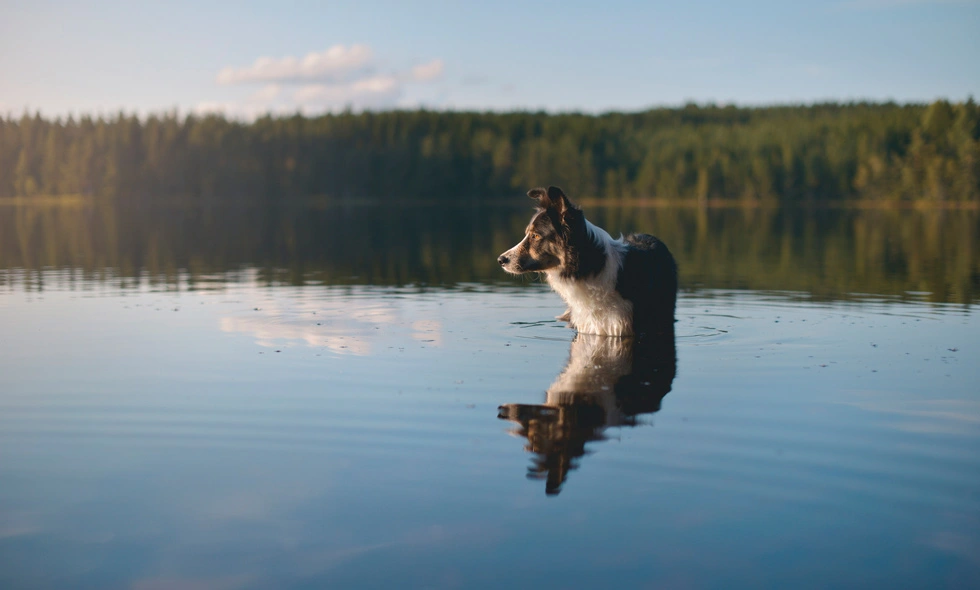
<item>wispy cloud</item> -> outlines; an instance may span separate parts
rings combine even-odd
[[[430,81],[437,79],[443,74],[444,68],[444,62],[439,58],[428,63],[417,66],[412,69],[413,80],[421,82]]]
[[[290,56],[280,58],[260,57],[250,66],[238,68],[226,67],[217,74],[217,83],[226,85],[261,82],[289,82],[319,80],[324,81],[339,82],[370,69],[373,51],[366,45],[353,45],[349,47],[342,45],[335,45],[321,52],[312,52],[301,58]]]
[[[349,45],[335,45],[323,51],[310,53],[303,57],[288,56],[276,58],[261,57],[248,67],[225,67],[216,75],[216,83],[225,86],[265,85],[240,101],[202,102],[195,110],[201,113],[218,112],[231,117],[251,119],[266,113],[285,113],[301,111],[308,114],[350,108],[357,110],[389,108],[396,106],[404,98],[406,86],[430,84],[442,77],[446,68],[443,59],[436,59],[404,69],[384,71],[371,48],[362,44]]]
[[[294,93],[294,99],[297,104],[308,109],[321,106],[327,108],[333,106],[356,105],[361,108],[380,108],[393,106],[402,94],[402,85],[398,78],[391,76],[376,76],[342,84],[319,84],[302,86]]]

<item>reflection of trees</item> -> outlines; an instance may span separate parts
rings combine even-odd
[[[69,268],[100,281],[106,276],[171,281],[182,271],[194,281],[247,268],[258,268],[260,280],[291,283],[320,282],[331,284],[448,284],[512,280],[501,273],[491,253],[505,250],[516,241],[529,217],[528,208],[464,207],[328,207],[324,208],[250,207],[140,208],[80,205],[0,207],[0,268],[20,268],[34,271]],[[586,207],[591,219],[614,232],[643,231],[661,236],[679,261],[682,287],[739,288],[809,292],[822,298],[841,298],[850,293],[903,294],[908,291],[929,291],[935,301],[972,302],[980,293],[980,213],[965,211],[875,211],[763,209],[729,209]]]
[[[547,391],[545,404],[507,404],[499,407],[499,417],[518,424],[512,432],[528,440],[525,449],[535,454],[528,477],[546,480],[546,494],[558,494],[570,471],[578,467],[578,461],[586,452],[586,443],[604,440],[603,431],[609,427],[637,425],[637,415],[659,411],[662,397],[670,392],[676,369],[674,337],[672,333],[642,340],[625,339],[578,334],[572,343],[568,364]]]

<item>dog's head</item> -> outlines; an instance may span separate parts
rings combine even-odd
[[[498,261],[505,271],[514,274],[530,272],[542,272],[554,269],[560,269],[566,262],[569,251],[569,241],[572,234],[580,224],[584,230],[584,218],[581,211],[571,203],[560,188],[552,186],[547,189],[535,188],[528,192],[528,196],[538,202],[538,208],[525,230],[525,235],[522,241],[499,256]]]

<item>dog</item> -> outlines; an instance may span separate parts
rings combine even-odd
[[[581,209],[572,204],[560,188],[552,186],[547,189],[534,188],[527,195],[537,201],[538,208],[527,227],[522,241],[498,257],[498,262],[505,271],[512,274],[543,272],[552,289],[567,303],[567,312],[555,318],[584,334],[626,337],[673,332],[678,280],[676,262],[667,247],[656,237],[645,234],[632,234],[615,240],[604,230],[587,221]]]

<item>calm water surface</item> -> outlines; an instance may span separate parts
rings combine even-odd
[[[541,282],[503,277],[493,261],[519,234],[528,210],[379,212],[374,210],[133,212],[0,209],[0,588],[644,587],[691,588],[822,587],[971,588],[980,580],[980,324],[976,305],[980,275],[977,216],[844,212],[797,216],[780,212],[604,211],[593,214],[611,229],[643,229],[664,236],[683,269],[675,340],[638,348],[620,340],[577,336],[553,320],[564,306]]]

